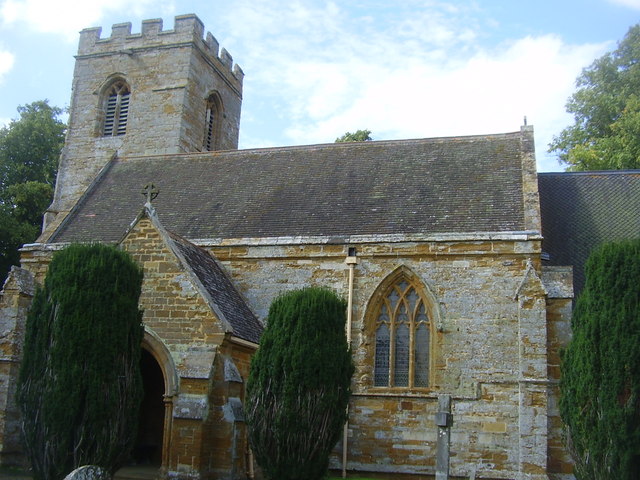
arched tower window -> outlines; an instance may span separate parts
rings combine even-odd
[[[419,281],[411,275],[401,274],[393,277],[387,285],[383,285],[373,309],[373,324],[375,340],[373,385],[378,387],[426,388],[430,386],[433,329],[434,325],[429,301],[424,294]]]
[[[121,80],[115,82],[107,89],[105,97],[105,104],[104,109],[105,113],[103,131],[103,136],[113,136],[124,135],[126,131],[130,98],[131,91],[127,83]]]
[[[220,129],[222,114],[222,103],[219,94],[213,93],[208,97],[206,105],[205,132],[203,145],[203,149],[207,151],[213,151],[218,149]]]

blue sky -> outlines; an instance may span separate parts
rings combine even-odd
[[[401,0],[288,0],[172,0],[0,0],[0,124],[17,117],[16,106],[47,98],[53,106],[68,106],[79,30],[86,27],[103,26],[102,37],[109,37],[112,23],[132,22],[132,32],[139,32],[142,19],[163,18],[165,31],[173,28],[173,16],[195,12],[245,72],[240,148],[331,142],[347,130],[370,129],[375,140],[512,132],[519,129],[525,116],[535,128],[539,171],[563,170],[553,155],[546,153],[548,142],[573,119],[564,110],[565,102],[575,88],[575,77],[596,58],[615,48],[631,26],[640,21],[640,0],[541,0],[525,2],[498,0]]]

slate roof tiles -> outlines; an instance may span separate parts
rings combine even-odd
[[[576,295],[580,292],[584,284],[584,265],[592,249],[604,242],[626,239],[640,238],[640,170],[611,171],[540,173],[538,179],[541,209],[543,242],[543,252],[549,256],[547,263],[553,265],[574,265],[574,290]]]
[[[509,232],[524,231],[521,133],[414,140],[350,143],[115,159],[48,242],[90,241],[116,241],[144,202],[141,190],[148,183],[153,182],[160,192],[153,204],[166,228],[188,239],[269,237],[318,235],[331,236],[427,233]]]
[[[223,269],[213,257],[203,249],[191,243],[174,233],[166,232],[173,247],[178,250],[187,263],[187,267],[194,273],[206,291],[208,296],[213,303],[212,308],[232,327],[234,336],[258,344],[263,328],[257,318],[249,308],[240,294],[227,276]]]

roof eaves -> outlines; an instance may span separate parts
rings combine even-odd
[[[522,241],[541,240],[543,235],[538,231],[503,231],[501,232],[478,232],[432,233],[364,235],[323,235],[263,237],[225,238],[220,237],[188,239],[194,245],[206,247],[211,246],[278,246],[312,244],[349,245],[353,244],[423,242],[452,242],[485,241]]]

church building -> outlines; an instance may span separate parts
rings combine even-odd
[[[61,158],[54,198],[38,242],[23,246],[21,266],[12,269],[0,299],[0,463],[20,461],[19,421],[14,395],[26,314],[36,285],[43,282],[52,254],[72,242],[103,242],[124,248],[145,271],[141,301],[145,331],[142,362],[145,393],[134,460],[157,466],[159,479],[226,480],[260,478],[247,441],[242,405],[251,357],[258,347],[271,301],[282,292],[309,286],[327,286],[349,301],[347,333],[355,361],[347,434],[336,446],[330,467],[367,476],[387,474],[387,478],[428,479],[447,461],[450,478],[539,480],[572,478],[557,409],[560,347],[568,341],[573,292],[571,266],[549,262],[543,247],[543,224],[532,126],[501,134],[237,150],[244,74],[195,15],[176,16],[173,29],[164,29],[161,19],[143,21],[140,33],[132,33],[130,23],[114,25],[108,37],[98,27],[81,31],[73,81],[68,132]]]

